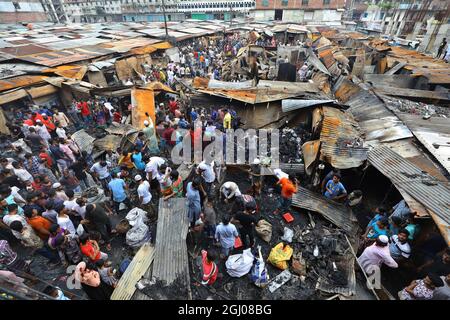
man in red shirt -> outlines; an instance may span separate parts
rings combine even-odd
[[[40,120],[42,122],[43,122],[43,118],[42,115],[36,112],[32,112],[31,116],[31,120],[32,120],[34,125],[38,124],[35,122],[38,120]]]
[[[175,115],[175,112],[178,108],[178,104],[174,97],[170,98],[169,105],[169,109],[172,114]]]
[[[39,215],[38,214],[38,210],[30,207],[30,208],[25,209],[24,214],[26,218],[28,224],[33,228],[36,233],[42,240],[46,241],[50,235],[50,231],[49,231],[52,224],[52,222],[43,217]]]
[[[41,122],[45,125],[49,132],[52,136],[56,136],[55,135],[56,126],[55,125],[47,115],[43,115]]]
[[[175,129],[168,124],[165,124],[164,126],[165,128],[163,132],[162,137],[167,145],[173,146],[175,145],[175,141],[172,141],[172,134],[174,130]]]
[[[79,102],[77,107],[81,112],[82,117],[85,123],[89,125],[92,119],[91,114],[88,103],[86,101],[82,101],[80,102]]]
[[[286,213],[289,209],[292,203],[292,198],[293,194],[297,192],[297,180],[295,176],[289,175],[289,177],[284,177],[280,179],[277,183],[277,184],[281,185],[281,197],[279,207],[275,210],[275,214],[281,213],[282,214]]]

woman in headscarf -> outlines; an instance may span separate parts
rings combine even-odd
[[[101,280],[100,275],[96,270],[96,266],[90,263],[87,266],[85,262],[80,262],[77,266],[75,270],[75,280],[80,283],[83,289],[88,296],[92,300],[109,300],[111,296],[114,289],[110,286],[105,283]]]

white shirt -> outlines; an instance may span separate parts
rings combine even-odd
[[[397,262],[391,257],[388,245],[384,247],[377,246],[375,243],[365,249],[361,255],[357,260],[365,272],[370,272],[370,266],[374,266],[381,267],[383,263],[392,268],[398,268]]]
[[[41,125],[43,126],[36,126],[37,132],[41,138],[42,138],[47,141],[51,139],[51,136],[47,129],[45,125]]]
[[[14,173],[20,180],[24,182],[29,181],[33,182],[33,178],[31,174],[26,170],[22,168],[18,169],[14,169]]]
[[[158,167],[165,163],[165,161],[163,158],[157,157],[151,157],[148,163],[146,164],[145,171],[147,174],[151,172],[152,174],[152,180],[156,179],[159,174],[158,169]]]
[[[213,183],[215,180],[215,174],[213,169],[211,165],[206,164],[204,160],[203,162],[200,163],[199,166],[200,169],[204,169],[201,174],[203,178],[204,178],[206,183]]]
[[[58,127],[56,130],[56,135],[57,133],[58,137],[65,139],[67,139],[67,136],[65,131],[64,128],[60,127],[62,128]]]
[[[57,224],[62,228],[68,230],[71,235],[73,236],[77,233],[76,232],[75,228],[71,220],[67,217],[62,217],[58,216],[57,219]]]
[[[147,204],[151,201],[152,197],[150,190],[150,185],[148,181],[145,181],[139,185],[137,189],[138,195],[143,198],[142,200],[142,204]]]
[[[237,184],[231,181],[224,183],[221,188],[221,191],[225,196],[228,199],[232,198],[235,194],[235,196],[240,196],[241,194],[241,193]]]
[[[8,214],[3,217],[3,221],[6,225],[10,226],[10,224],[14,221],[20,221],[24,227],[25,226],[28,224],[23,216],[19,215],[20,214],[16,214],[12,215]]]
[[[85,216],[86,206],[80,207],[76,202],[76,200],[67,200],[69,201],[64,201],[64,207],[69,210],[77,212],[84,220]]]
[[[111,163],[107,161],[106,160],[107,165],[104,167],[103,168],[100,164],[100,162],[95,163],[90,169],[91,172],[94,172],[98,174],[99,178],[100,179],[104,179],[109,177],[110,176],[108,168],[111,166]]]

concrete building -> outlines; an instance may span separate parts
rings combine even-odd
[[[252,16],[257,20],[277,20],[287,22],[292,22],[310,24],[340,24],[345,8],[346,0],[256,0],[256,6]]]
[[[373,0],[359,20],[363,28],[380,32],[387,35],[413,41],[417,40],[421,42],[418,48],[419,51],[431,53],[435,53],[443,38],[450,38],[450,26],[449,22],[450,14],[450,2],[447,0],[409,0],[393,1]]]
[[[10,1],[0,0],[0,23],[9,23],[7,24],[23,23],[44,22],[48,21],[48,17],[46,12],[40,1],[41,0],[20,0]]]
[[[225,20],[230,20],[230,18],[245,17],[249,16],[250,12],[255,9],[255,0],[209,0],[205,1],[191,0],[178,0],[178,12],[184,12],[187,18],[203,20],[210,20],[214,19]]]
[[[98,1],[76,0],[65,0],[64,8],[71,22],[110,22],[115,21],[144,22],[160,22],[164,21],[164,17],[161,0],[102,0]],[[165,4],[166,16],[168,21],[180,21],[184,19],[184,14],[177,13],[177,4],[178,0],[164,0]]]

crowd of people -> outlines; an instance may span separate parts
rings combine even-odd
[[[238,129],[241,123],[237,112],[229,108],[211,108],[207,110],[190,105],[185,99],[172,96],[157,105],[154,118],[147,114],[143,126],[130,147],[108,151],[95,159],[78,145],[71,135],[78,129],[92,130],[106,127],[114,123],[126,123],[131,113],[131,104],[120,105],[117,101],[102,99],[74,100],[71,106],[65,110],[56,105],[52,109],[34,106],[15,114],[16,119],[8,126],[12,135],[0,137],[0,233],[0,263],[4,269],[0,271],[0,275],[16,283],[22,274],[32,274],[31,262],[23,253],[27,247],[33,255],[41,255],[50,267],[76,265],[74,276],[90,299],[109,299],[118,281],[118,275],[109,258],[113,238],[118,235],[112,218],[134,208],[145,210],[151,224],[157,220],[156,204],[160,199],[185,198],[192,238],[202,249],[202,285],[213,285],[220,277],[218,263],[223,263],[240,241],[243,248],[255,248],[255,230],[264,180],[261,159],[255,159],[247,173],[252,187],[241,191],[236,181],[226,181],[218,186],[217,163],[204,161],[196,165],[193,175],[187,182],[169,158],[171,149],[188,136],[194,141],[199,136],[213,136],[219,129],[226,144],[226,129]],[[414,215],[403,200],[390,210],[378,206],[362,237],[357,261],[366,273],[371,273],[373,266],[380,267],[384,264],[391,268],[408,267],[410,258],[414,251],[412,244],[420,231]],[[248,42],[236,35],[209,41],[196,40],[180,49],[180,62],[168,62],[167,67],[144,65],[144,82],[159,81],[174,88],[176,78],[203,76],[220,79],[223,62],[228,58],[236,55]],[[428,258],[419,269],[419,278],[399,292],[399,299],[449,299],[450,251],[446,249]],[[327,199],[351,205],[352,194],[348,194],[339,171],[332,169],[322,180],[319,191]],[[291,211],[292,200],[300,184],[297,176],[280,173],[274,187],[280,190],[279,204],[273,214],[281,216]],[[46,287],[43,293],[58,300],[69,299],[63,290],[51,285]],[[85,193],[93,188],[102,189],[108,198],[101,202],[92,202]],[[306,81],[310,77],[309,66],[305,63],[298,71],[300,81]],[[217,201],[229,205],[227,212],[216,212]],[[187,130],[182,136],[177,129]],[[266,45],[274,43],[273,37]]]

